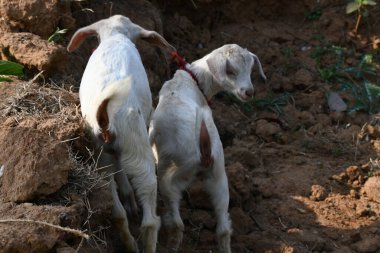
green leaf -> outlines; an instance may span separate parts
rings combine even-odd
[[[56,33],[59,34],[65,34],[66,33],[68,29],[63,29],[61,30],[57,30]]]
[[[48,38],[48,42],[56,42],[62,39],[63,38],[62,35],[64,35],[67,31],[67,29],[62,29],[61,31],[58,27],[57,30]]]
[[[0,75],[14,75],[19,76],[23,75],[23,65],[9,61],[0,61]]]
[[[351,2],[347,4],[346,9],[346,14],[349,14],[355,11],[358,11],[360,9],[361,5],[360,3],[356,2]]]
[[[369,16],[369,13],[367,9],[365,9],[362,14],[363,17],[365,18]]]
[[[4,82],[4,81],[8,82],[12,82],[13,80],[9,78],[3,77],[0,76],[0,82]]]
[[[372,0],[363,0],[362,4],[365,5],[372,5],[372,6],[376,5],[376,2]]]

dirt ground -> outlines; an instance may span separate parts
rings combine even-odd
[[[241,104],[224,92],[212,100],[211,107],[224,146],[226,169],[229,178],[230,196],[230,214],[233,226],[232,252],[367,252],[380,253],[380,96],[367,101],[371,107],[359,102],[362,94],[353,92],[354,88],[344,89],[347,79],[360,86],[362,80],[368,80],[379,86],[380,6],[370,6],[368,17],[363,18],[357,33],[353,32],[357,16],[345,14],[345,1],[323,0],[270,1],[228,0],[167,1],[163,0],[93,1],[13,1],[0,1],[0,58],[16,61],[25,65],[26,76],[22,79],[0,84],[0,229],[0,252],[123,252],[120,240],[110,221],[110,194],[107,189],[107,176],[95,169],[96,157],[80,113],[78,90],[81,75],[92,49],[96,46],[96,39],[87,41],[78,52],[69,55],[64,49],[75,29],[113,14],[123,14],[145,27],[159,31],[190,62],[227,43],[236,43],[258,55],[268,79],[265,83],[259,78],[258,69],[253,69],[252,80],[255,86],[255,98],[253,103]],[[181,213],[185,226],[182,252],[218,252],[215,233],[216,220],[207,195],[203,192],[201,182],[196,182],[185,192],[181,206]],[[148,74],[155,100],[162,83],[172,75],[173,67],[168,65],[163,51],[140,42],[138,46]],[[42,225],[22,221],[6,222],[10,219],[42,220],[53,224],[82,230],[91,236],[87,242],[70,233]],[[356,76],[347,70],[360,65],[364,54],[374,54],[374,75]],[[55,44],[45,42],[57,27],[69,29],[68,34]],[[165,229],[161,229],[159,239],[158,252],[167,252]],[[139,238],[139,217],[131,219],[133,235]],[[345,57],[338,67],[336,62],[342,52]],[[159,214],[164,210],[159,199]],[[49,24],[40,26],[45,20],[50,20]],[[337,75],[347,68],[343,77]]]

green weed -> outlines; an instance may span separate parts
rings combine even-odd
[[[306,12],[305,15],[306,20],[310,21],[314,21],[319,19],[320,18],[322,14],[322,10],[319,8],[317,8]]]
[[[0,82],[6,81],[11,83],[12,79],[5,77],[3,77],[3,75],[8,76],[6,75],[22,76],[23,74],[23,70],[24,66],[20,64],[14,62],[8,61],[0,61]]]
[[[251,112],[256,108],[262,110],[269,110],[279,114],[283,113],[282,107],[288,104],[291,95],[288,93],[284,93],[280,95],[275,95],[273,94],[269,96],[264,98],[256,99],[255,98],[251,101],[247,102],[243,102],[236,98],[234,95],[227,92],[220,92],[217,96],[228,100],[233,103],[239,106],[240,109],[245,112]]]
[[[288,59],[294,56],[294,54],[293,49],[292,49],[288,47],[283,47],[285,48],[281,48],[281,52],[284,57]]]
[[[333,156],[335,157],[339,157],[343,155],[344,153],[345,155],[345,151],[340,147],[335,147],[337,148],[333,148],[331,151]]]
[[[372,6],[376,5],[376,2],[372,0],[353,0],[346,5],[346,13],[349,14],[355,12],[357,13],[357,18],[354,30],[355,33],[357,33],[361,20],[363,17],[367,17],[369,15],[368,12],[367,6]]]
[[[349,105],[349,112],[360,111],[364,111],[371,114],[376,113],[380,111],[380,86],[367,79],[369,78],[377,76],[376,62],[380,60],[380,51],[374,51],[371,53],[363,54],[358,64],[349,67],[345,64],[345,60],[350,52],[346,49],[340,46],[332,45],[326,45],[314,49],[310,56],[316,61],[319,74],[322,79],[329,82],[334,82],[339,84],[337,88],[348,93],[356,99],[353,105]],[[327,64],[325,63],[327,58],[329,60]]]
[[[57,42],[63,39],[63,35],[66,34],[67,30],[68,29],[61,29],[57,28],[57,30],[48,38],[48,42]]]

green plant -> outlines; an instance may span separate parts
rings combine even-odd
[[[281,51],[282,55],[286,58],[290,58],[294,56],[294,53],[292,49],[288,47],[283,47],[285,48],[281,48]]]
[[[371,114],[376,113],[380,111],[380,88],[378,84],[369,80],[376,80],[377,74],[376,64],[380,61],[380,51],[375,50],[370,53],[363,54],[357,64],[350,66],[346,66],[346,58],[353,57],[354,53],[340,46],[332,45],[325,45],[327,46],[316,47],[312,52],[310,56],[316,61],[317,68],[321,78],[326,81],[338,83],[338,87],[337,88],[351,95],[355,100],[354,104],[349,105],[349,112],[359,111],[361,110]]]
[[[11,79],[6,77],[2,77],[2,75],[7,75],[22,76],[23,74],[23,65],[14,62],[8,61],[0,61],[0,82],[5,81],[10,82],[13,80]]]
[[[293,49],[290,47],[283,47],[280,49],[280,53],[284,56],[285,63],[277,69],[281,74],[286,76],[300,68],[299,63],[295,58],[294,55],[294,49]]]
[[[343,91],[349,92],[355,99],[355,104],[350,107],[349,112],[353,112],[362,110],[372,114],[376,113],[380,111],[380,87],[371,83],[365,79],[362,85],[353,83],[348,81],[343,82],[341,87]]]
[[[310,56],[314,59],[319,67],[321,66],[322,62],[322,58],[327,55],[331,55],[335,60],[335,63],[338,64],[343,64],[344,60],[345,50],[343,47],[335,45],[326,45],[328,46],[318,47],[320,46],[317,47],[312,51]]]
[[[373,56],[373,62],[379,64],[380,64],[380,48],[376,48],[378,49],[373,50],[372,54]]]
[[[353,74],[355,78],[364,78],[364,76],[365,74],[376,75],[376,67],[375,67],[372,54],[364,54],[364,55],[358,65],[356,66],[351,67],[347,68],[344,69],[345,72]]]
[[[337,70],[337,66],[335,65],[331,65],[331,66],[324,68],[318,68],[318,71],[322,79],[326,81],[330,81],[335,78],[338,74]]]
[[[341,147],[336,147],[331,150],[332,154],[334,157],[338,157],[342,156],[345,152]]]
[[[311,39],[314,40],[318,40],[316,41],[323,42],[325,39],[325,35],[321,33],[316,34],[312,35]]]
[[[59,26],[56,31],[48,38],[48,42],[57,42],[61,40],[62,38],[63,40],[63,35],[66,34],[67,30],[68,29],[59,29]]]
[[[354,30],[355,33],[357,33],[362,17],[367,17],[368,15],[368,11],[366,7],[367,6],[371,5],[372,6],[376,5],[376,2],[372,0],[352,0],[354,1],[349,2],[346,7],[346,13],[349,14],[355,12],[357,13],[357,17],[356,24]]]
[[[322,10],[319,8],[317,8],[306,12],[305,15],[306,20],[313,21],[318,20],[322,14]]]
[[[283,112],[281,107],[286,105],[288,102],[290,98],[290,94],[289,93],[285,93],[277,96],[275,95],[271,95],[267,97],[258,99],[253,99],[252,101],[248,102],[242,102],[233,95],[227,92],[220,92],[218,96],[224,98],[237,105],[245,112],[249,112],[253,111],[254,108],[257,108],[261,110],[270,110],[279,114]]]

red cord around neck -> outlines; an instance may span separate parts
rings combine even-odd
[[[195,75],[191,70],[187,68],[187,66],[189,63],[182,57],[177,53],[179,52],[172,52],[171,51],[170,56],[172,56],[172,62],[176,62],[179,69],[186,71],[193,79],[196,83],[200,91],[201,91],[205,98],[208,104],[210,105],[210,102],[205,94],[199,84],[199,82]]]

